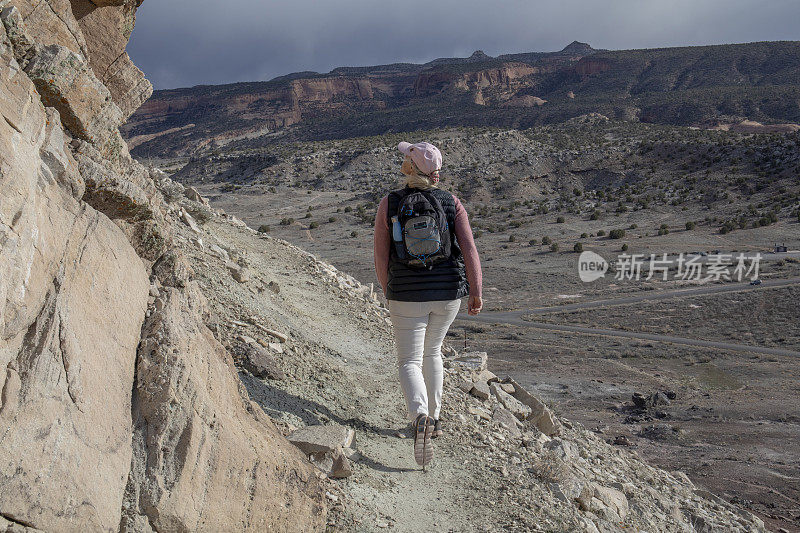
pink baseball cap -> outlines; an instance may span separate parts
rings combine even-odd
[[[399,151],[406,155],[410,156],[415,165],[423,174],[430,175],[440,170],[442,165],[442,155],[438,148],[431,144],[426,142],[422,142],[414,144],[406,142],[399,142],[398,147]]]

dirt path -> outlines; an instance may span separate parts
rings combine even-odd
[[[475,459],[474,447],[464,446],[464,439],[451,432],[436,441],[435,463],[424,473],[413,459],[411,440],[397,435],[407,427],[404,403],[398,379],[390,328],[383,318],[374,315],[375,307],[343,297],[342,293],[330,287],[296,248],[272,239],[265,239],[222,225],[204,243],[222,245],[234,256],[243,251],[252,273],[265,273],[263,278],[249,284],[279,284],[280,293],[250,291],[238,284],[228,282],[226,273],[215,265],[202,250],[196,249],[195,262],[206,261],[201,270],[201,282],[222,323],[264,316],[267,327],[289,332],[284,363],[297,365],[303,369],[286,368],[287,382],[268,385],[245,374],[241,376],[251,395],[273,418],[282,419],[293,426],[334,422],[356,428],[356,447],[361,457],[353,463],[353,476],[336,483],[348,496],[348,507],[340,513],[337,529],[348,531],[370,531],[388,526],[394,531],[464,531],[490,529],[509,518],[511,503],[490,508],[475,504],[483,495],[474,488],[485,484],[485,466]],[[456,412],[465,412],[463,401],[449,387],[445,394],[445,417],[454,417]],[[235,344],[237,334],[258,335],[258,329],[233,328],[227,335],[228,343]]]

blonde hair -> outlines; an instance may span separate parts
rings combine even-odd
[[[406,156],[406,157],[400,170],[405,174],[403,181],[403,185],[408,187],[421,189],[438,188],[438,186],[434,180],[430,177],[421,173],[410,157]]]

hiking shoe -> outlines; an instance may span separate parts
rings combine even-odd
[[[414,457],[416,462],[424,468],[430,463],[433,457],[433,451],[432,434],[434,430],[435,422],[432,418],[421,413],[416,419],[414,425],[415,436],[414,441]]]
[[[435,419],[435,421],[434,428],[432,434],[432,438],[437,438],[443,435],[443,432],[441,422],[439,419]]]

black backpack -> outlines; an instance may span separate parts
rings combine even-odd
[[[397,253],[397,260],[409,266],[428,269],[432,269],[433,265],[449,258],[451,254],[451,240],[449,227],[446,214],[440,202],[435,195],[425,190],[416,189],[409,193],[399,202],[398,211],[390,219],[393,235],[392,239]]]

